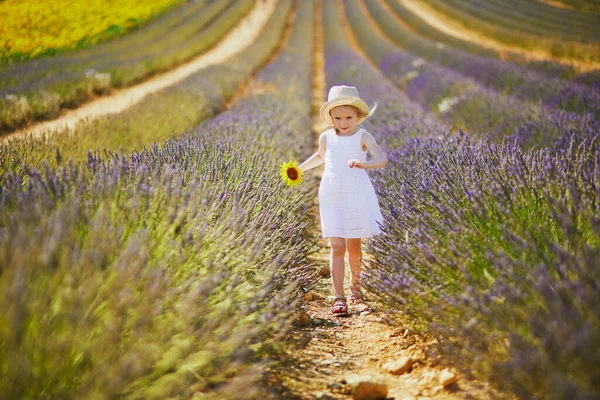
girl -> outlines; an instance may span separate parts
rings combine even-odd
[[[361,238],[368,238],[381,232],[379,225],[383,220],[373,186],[365,170],[369,168],[380,168],[387,164],[387,158],[371,134],[358,126],[363,121],[374,112],[376,105],[371,111],[366,102],[359,98],[357,88],[348,86],[334,86],[329,90],[328,101],[320,108],[320,115],[332,128],[320,134],[318,150],[299,166],[301,170],[306,171],[325,163],[325,167],[319,189],[319,201],[320,215],[323,237],[329,237],[331,242],[330,267],[334,290],[336,296],[331,310],[334,315],[346,314],[348,310],[343,284],[345,271],[344,258],[347,249],[351,272],[350,299],[351,304],[361,302],[360,279],[362,259]],[[367,150],[372,157],[369,161],[365,160]]]

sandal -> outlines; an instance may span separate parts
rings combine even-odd
[[[345,296],[337,296],[334,301],[334,303],[331,308],[331,310],[332,314],[337,315],[343,315],[348,313],[348,309],[347,305],[346,298]]]
[[[362,303],[364,300],[362,293],[358,285],[352,284],[349,287],[351,293],[350,296],[350,304],[355,304]]]

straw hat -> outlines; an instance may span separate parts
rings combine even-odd
[[[328,95],[328,101],[321,106],[320,111],[321,118],[330,125],[333,125],[333,121],[329,111],[335,107],[345,105],[356,107],[363,115],[359,116],[358,123],[364,121],[370,114],[369,107],[365,101],[360,98],[356,87],[340,85],[342,86],[332,86]]]

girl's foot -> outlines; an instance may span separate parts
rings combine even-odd
[[[361,290],[360,289],[358,285],[352,284],[349,287],[351,292],[350,297],[350,304],[356,304],[361,303],[364,301]]]
[[[337,296],[334,301],[334,304],[332,305],[331,312],[335,315],[342,315],[347,314],[348,310],[347,304],[346,301],[346,297],[342,296]]]

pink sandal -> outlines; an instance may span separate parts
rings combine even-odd
[[[347,305],[346,298],[345,296],[337,296],[334,301],[334,303],[331,308],[331,312],[335,315],[343,315],[348,313],[348,309]]]

